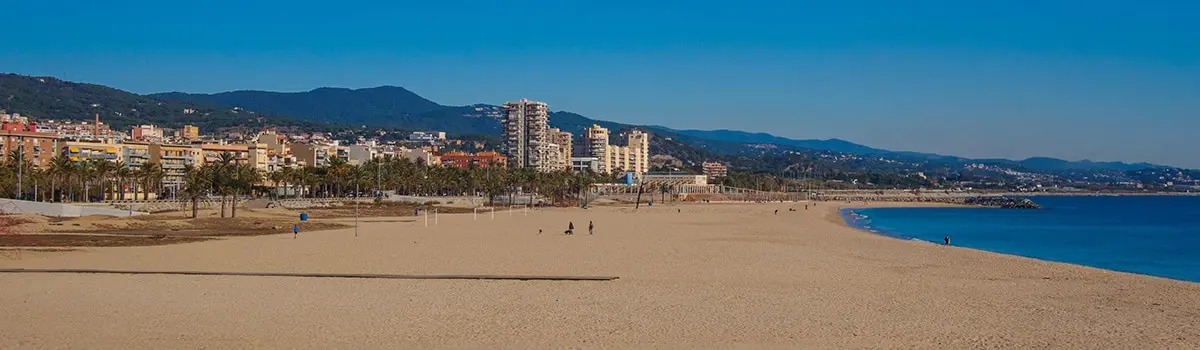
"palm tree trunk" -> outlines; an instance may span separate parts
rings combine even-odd
[[[227,199],[226,195],[222,194],[221,199],[221,217],[224,218],[226,217],[226,209]]]
[[[192,218],[194,219],[198,217],[198,198],[194,197],[191,199],[192,209]]]
[[[231,199],[231,216],[232,218],[236,218],[237,198],[238,193],[239,192],[235,191],[234,194]]]

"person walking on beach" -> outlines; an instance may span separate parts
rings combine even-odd
[[[294,238],[295,240],[298,236],[299,226],[298,224],[294,224],[293,227]]]
[[[950,237],[949,235],[945,235],[944,240],[944,245],[949,246],[950,244]]]
[[[589,221],[588,232],[589,230],[589,235],[593,235],[594,233],[594,225],[592,221]]]

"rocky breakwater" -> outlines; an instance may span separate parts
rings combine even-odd
[[[970,197],[963,200],[962,204],[988,207],[1012,209],[1041,209],[1042,207],[1030,199],[1024,198],[1000,197]]]

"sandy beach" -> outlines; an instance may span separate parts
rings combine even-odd
[[[846,227],[837,213],[838,203],[822,203],[805,211],[803,202],[766,204],[699,204],[579,209],[543,209],[509,213],[441,215],[435,228],[415,218],[362,218],[357,238],[353,229],[252,236],[226,237],[201,242],[141,247],[91,247],[65,252],[25,252],[20,258],[0,257],[0,268],[63,268],[261,272],[619,276],[615,281],[527,281],[399,280],[275,277],[0,273],[0,348],[418,348],[441,347],[494,348],[1001,348],[1165,349],[1200,348],[1200,284],[889,238]],[[563,235],[568,222],[574,222],[576,235]],[[595,236],[586,233],[589,220],[596,223]],[[325,219],[350,224],[353,219]]]

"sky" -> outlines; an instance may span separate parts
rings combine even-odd
[[[1140,161],[1200,169],[1200,1],[866,1],[625,1],[548,0],[402,1],[102,1],[6,0],[6,27],[0,31],[0,72],[41,75],[106,85],[138,93],[177,91],[210,93],[233,90],[304,91],[323,86],[358,88],[396,84],[444,105],[497,104],[524,97],[549,103],[551,108],[624,123],[667,126],[679,129],[735,129],[803,139],[839,138],[879,148],[983,158],[1049,156],[1071,160]]]

